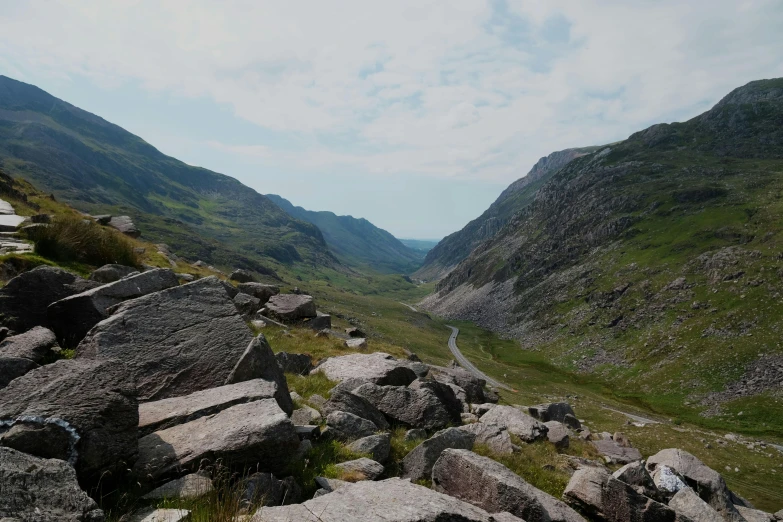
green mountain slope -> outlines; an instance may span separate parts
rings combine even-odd
[[[438,244],[440,240],[431,240],[409,239],[400,238],[399,241],[411,249],[420,253],[423,257]]]
[[[385,230],[379,228],[363,218],[358,219],[350,216],[338,216],[332,212],[322,211],[310,211],[294,205],[280,196],[269,194],[268,198],[293,217],[313,224],[320,229],[329,248],[346,264],[357,267],[367,267],[383,273],[408,273],[419,267],[423,255],[407,247]]]
[[[490,240],[480,245],[442,281],[425,303],[428,308],[452,318],[468,319],[519,340],[522,349],[540,351],[560,367],[603,375],[614,389],[671,414],[725,415],[746,429],[783,430],[783,350],[780,343],[783,321],[783,79],[753,82],[732,92],[709,111],[685,123],[658,124],[595,153],[572,161],[541,187],[530,204]]]
[[[588,147],[558,151],[540,159],[525,177],[519,179],[506,188],[492,205],[480,216],[466,225],[463,229],[446,237],[427,253],[424,264],[413,276],[426,280],[436,280],[445,276],[475,248],[481,243],[491,238],[517,213],[524,209],[532,200],[537,190],[557,171],[574,159],[594,151],[597,147]]]
[[[294,219],[265,197],[231,177],[188,165],[163,154],[140,138],[111,123],[56,98],[35,87],[0,75],[0,166],[13,176],[22,177],[79,209],[93,213],[120,213],[132,215],[147,239],[166,242],[183,255],[217,264],[252,267],[266,262],[287,264],[300,261],[331,265],[334,261],[319,230],[311,224]]]

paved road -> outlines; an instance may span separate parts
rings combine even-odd
[[[625,415],[631,419],[637,422],[645,424],[657,424],[661,422],[658,421],[622,411],[603,406],[603,410],[604,409],[617,413]]]
[[[461,366],[478,377],[485,380],[490,385],[510,391],[517,391],[510,387],[499,382],[491,378],[482,372],[470,362],[467,358],[462,355],[457,346],[456,341],[460,329],[452,326],[446,325],[452,331],[448,343],[449,349],[459,364]]]

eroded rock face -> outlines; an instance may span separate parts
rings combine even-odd
[[[294,322],[309,318],[317,317],[316,307],[312,296],[301,294],[278,294],[270,297],[266,304],[266,307],[270,316],[284,322]]]
[[[543,422],[556,421],[561,423],[565,423],[566,416],[570,415],[575,418],[575,414],[573,408],[567,403],[559,402],[557,403],[548,403],[535,406],[529,408],[530,415]]]
[[[397,478],[380,481],[364,481],[344,486],[330,493],[297,505],[261,509],[252,517],[251,522],[374,522],[522,522],[508,515],[504,518],[496,517],[473,505]]]
[[[225,384],[234,384],[258,378],[274,382],[277,387],[275,398],[280,406],[286,414],[290,415],[293,410],[293,402],[290,395],[285,377],[277,364],[275,357],[268,342],[263,334],[260,334],[252,340],[242,354],[229,375],[226,379]]]
[[[491,409],[480,418],[480,423],[493,424],[506,429],[510,433],[515,435],[525,442],[532,442],[546,437],[548,429],[545,425],[514,407],[499,405]]]
[[[324,373],[329,379],[342,382],[351,379],[382,385],[407,386],[416,379],[416,374],[407,366],[406,361],[399,361],[389,354],[378,352],[370,354],[353,354],[337,357],[328,358],[312,371]]]
[[[417,379],[408,388],[415,390],[429,390],[434,394],[445,408],[451,417],[453,425],[461,425],[461,415],[464,410],[464,403],[460,400],[452,387],[453,385],[448,385],[437,381]],[[457,387],[460,391],[462,389]]]
[[[112,479],[111,472],[118,476],[135,460],[137,451],[138,408],[134,380],[122,364],[114,360],[73,360],[59,361],[34,370],[15,380],[5,389],[0,390],[0,419],[24,431],[15,435],[13,444],[21,448],[41,448],[48,451],[53,447],[61,447],[64,439],[70,441],[67,458],[74,466],[81,480],[90,484],[107,470],[106,480]],[[42,425],[51,425],[51,429],[41,430]]]
[[[345,441],[349,441],[367,437],[374,434],[379,428],[372,422],[347,412],[338,411],[334,411],[327,416],[326,421],[328,431],[324,431],[324,435]]]
[[[187,394],[224,384],[253,339],[250,331],[239,315],[218,279],[213,276],[195,282],[161,291],[122,303],[112,316],[98,323],[77,347],[77,358],[115,358],[126,364],[130,372],[137,380],[141,400],[155,400]],[[274,370],[279,371],[272,355]],[[264,378],[263,374],[252,378]]]
[[[220,459],[228,466],[237,467],[258,465],[260,470],[275,472],[283,469],[298,447],[299,441],[293,424],[274,399],[265,399],[237,405],[210,416],[199,418],[193,421],[149,434],[138,440],[139,456],[133,471],[140,480],[153,482],[175,474],[181,470],[197,470],[204,459],[211,461]]]
[[[699,497],[691,488],[683,488],[674,495],[668,504],[670,508],[674,509],[678,514],[686,516],[693,522],[723,522],[723,517],[716,511]]]
[[[627,464],[613,473],[613,477],[633,487],[639,493],[659,501],[663,500],[654,481],[642,462],[637,462]]]
[[[430,375],[436,380],[448,384],[454,384],[465,390],[466,396],[466,402],[473,404],[480,404],[488,402],[497,402],[497,398],[493,401],[488,401],[484,391],[486,381],[475,376],[471,373],[459,367],[446,367],[430,366]]]
[[[563,502],[525,482],[522,478],[498,462],[464,449],[446,449],[432,468],[433,489],[480,507],[488,512],[493,513],[506,511],[528,522],[584,522],[583,518]]]
[[[97,269],[90,274],[89,280],[103,284],[107,284],[116,281],[133,274],[138,273],[137,268],[116,264],[107,264]]]
[[[452,422],[452,417],[447,409],[432,390],[424,389],[417,390],[399,386],[379,386],[370,382],[355,389],[353,394],[365,399],[384,414],[390,422],[418,428],[431,429],[440,429]]]
[[[383,413],[368,400],[345,390],[338,390],[333,392],[329,400],[325,403],[321,409],[323,414],[327,415],[333,412],[338,411],[348,412],[372,422],[380,429],[388,429],[389,425]]]
[[[443,452],[447,449],[457,449],[472,450],[476,438],[472,433],[456,428],[448,428],[437,433],[432,437],[424,441],[406,455],[402,462],[403,472],[402,478],[408,478],[415,482],[422,479],[429,478],[432,473],[433,467]]]
[[[557,448],[561,449],[569,447],[570,439],[568,429],[561,423],[557,421],[549,421],[544,423],[548,430],[547,435],[548,440]]]
[[[99,522],[105,521],[104,515],[95,502],[79,486],[74,469],[64,461],[55,459],[42,459],[8,448],[0,447],[0,519],[28,521]]]

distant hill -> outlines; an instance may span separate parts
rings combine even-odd
[[[439,242],[439,240],[431,240],[409,239],[398,239],[402,243],[415,251],[419,252],[424,255],[434,248]]]
[[[103,119],[56,98],[33,86],[0,75],[0,166],[12,176],[21,177],[81,210],[93,213],[120,213],[132,216],[148,240],[168,242],[179,254],[212,263],[250,268],[269,262],[288,264],[302,261],[326,265],[335,263],[318,228],[307,222],[292,218],[269,199],[231,177],[187,164],[163,154],[142,139]]]
[[[339,216],[329,211],[311,211],[294,205],[280,196],[270,194],[266,196],[294,218],[313,224],[319,228],[327,244],[334,254],[347,265],[357,267],[365,267],[384,273],[410,273],[419,267],[424,254],[406,246],[388,232],[375,226],[366,219],[347,216]]]
[[[446,237],[428,252],[422,266],[414,275],[419,278],[427,280],[437,280],[445,276],[459,263],[469,255],[472,250],[482,242],[494,236],[512,216],[525,208],[532,200],[537,190],[557,171],[574,159],[594,151],[597,147],[587,147],[583,148],[573,148],[555,152],[539,160],[526,176],[516,181],[503,191],[496,201],[479,217],[469,223],[461,230]]]

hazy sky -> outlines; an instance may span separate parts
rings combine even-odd
[[[306,208],[364,217],[399,237],[438,238],[458,229],[480,214],[508,184],[525,174],[538,158],[558,149],[617,141],[654,122],[684,120],[707,109],[733,88],[755,79],[783,76],[783,3],[779,0],[634,0],[521,1],[441,0],[140,1],[0,1],[0,73],[30,83],[136,133],[165,153],[232,176],[263,193],[277,193]]]

